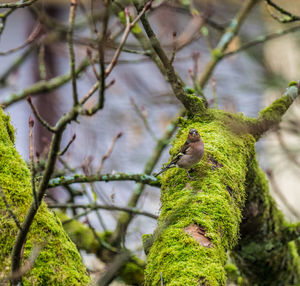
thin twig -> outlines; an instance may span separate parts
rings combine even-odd
[[[33,133],[34,121],[30,114],[29,121],[29,154],[30,160],[31,178],[32,192],[36,208],[37,210],[39,206],[39,205],[37,197],[36,190],[35,176],[36,174],[34,162],[34,146]]]
[[[4,108],[5,108],[10,105],[23,99],[29,94],[32,96],[37,95],[43,95],[61,86],[70,81],[71,77],[71,73],[66,73],[68,74],[61,75],[51,79],[52,80],[46,81],[42,80],[26,88],[22,91],[21,92],[12,94],[5,98],[0,103],[0,105]],[[90,64],[88,59],[84,59],[75,71],[76,77],[78,77],[80,73],[84,71],[89,65]]]
[[[198,81],[199,86],[203,89],[209,79],[215,68],[222,58],[225,51],[228,46],[232,41],[237,34],[242,24],[246,17],[254,6],[260,1],[258,0],[248,0],[243,3],[241,8],[231,22],[219,41],[216,47],[212,52],[212,58],[207,64],[205,68]]]
[[[73,34],[74,22],[77,4],[77,0],[71,0],[71,3],[69,17],[69,26],[67,38],[68,39],[68,43],[70,58],[71,82],[72,81],[73,100],[73,104],[74,106],[78,104],[77,84],[76,77],[76,71],[75,73],[76,63],[75,54],[73,44]]]
[[[88,47],[86,51],[87,55],[87,56],[91,64],[93,72],[97,80],[101,79],[100,78],[98,72],[96,70],[94,59],[93,59],[91,50]]]
[[[298,21],[300,20],[300,17],[291,13],[287,11],[270,0],[265,0],[266,4],[272,7],[279,12],[285,16],[282,18],[277,17],[277,16],[270,12],[270,14],[273,18],[282,23],[289,23],[293,22]]]
[[[47,73],[45,61],[45,45],[42,43],[40,46],[38,56],[38,64],[40,77],[42,80],[46,80],[47,78]]]
[[[157,141],[158,140],[155,134],[152,130],[149,125],[145,108],[142,107],[141,110],[138,106],[135,101],[133,97],[130,97],[130,101],[139,117],[141,118],[146,129],[155,141]]]
[[[30,96],[27,96],[26,99],[30,106],[35,116],[44,127],[51,132],[55,133],[56,131],[55,127],[50,126],[41,116],[33,104]]]
[[[14,48],[11,49],[3,52],[0,52],[0,56],[4,56],[15,52],[21,49],[22,49],[36,40],[38,36],[41,29],[41,25],[39,22],[38,24],[34,29],[27,39],[21,46]]]
[[[240,52],[257,45],[260,44],[267,42],[267,41],[275,39],[289,33],[292,33],[297,31],[300,30],[300,26],[294,26],[284,30],[279,30],[273,33],[271,33],[267,35],[257,37],[257,39],[252,40],[247,43],[243,44],[237,49],[233,51],[225,53],[222,58],[234,55]]]
[[[170,61],[171,64],[173,64],[175,57],[177,49],[176,40],[176,34],[177,36],[176,32],[173,32],[173,46],[172,53]]]
[[[64,149],[58,153],[59,156],[63,156],[67,151],[70,146],[74,141],[76,138],[76,134],[74,133],[72,137]]]
[[[94,228],[90,223],[88,218],[86,215],[86,221],[93,234],[95,238],[98,242],[100,246],[105,248],[110,251],[116,253],[118,252],[117,248],[116,248],[112,246],[100,237],[97,233]]]
[[[9,278],[0,279],[0,285],[2,285],[2,283],[7,283],[10,281],[18,280],[28,273],[33,267],[37,258],[41,251],[43,246],[41,245],[39,245],[34,247],[31,254],[28,259],[24,262],[24,264],[20,270],[15,272],[8,277]]]
[[[0,4],[0,8],[23,8],[27,6],[29,6],[38,0],[30,0],[28,1],[19,1],[16,3],[4,3]]]
[[[97,174],[100,174],[103,167],[104,161],[109,158],[113,150],[115,144],[117,140],[121,137],[123,133],[121,132],[120,132],[116,135],[115,135],[111,143],[111,144],[104,155],[101,159],[101,161],[97,170]]]
[[[12,64],[3,72],[0,78],[0,82],[3,86],[5,84],[9,75],[13,73],[20,65],[24,63],[24,62],[29,56],[37,47],[37,45],[33,45],[29,47],[19,56],[17,56],[17,58],[13,60]]]
[[[125,207],[113,205],[104,205],[95,203],[87,204],[71,204],[67,203],[65,204],[50,204],[49,207],[52,208],[68,208],[77,209],[79,208],[88,209],[88,211],[84,213],[76,215],[76,216],[72,218],[72,220],[77,219],[81,217],[94,210],[101,209],[112,211],[124,211],[133,214],[146,216],[157,220],[158,216],[148,212],[139,210],[140,209],[135,208]],[[65,222],[62,223],[68,223],[69,221]]]
[[[10,215],[13,219],[16,225],[21,232],[22,230],[22,228],[20,223],[17,217],[10,206],[6,199],[6,197],[3,190],[1,186],[0,187],[0,194],[3,201],[6,207],[6,208]]]
[[[129,11],[126,7],[125,11],[126,25],[125,30],[122,37],[121,41],[108,67],[107,67],[105,72],[107,77],[109,75],[116,64],[123,47],[126,41],[131,30],[134,26],[141,18],[147,10],[151,7],[151,2],[152,4],[153,0],[148,1],[136,18],[130,23]]]

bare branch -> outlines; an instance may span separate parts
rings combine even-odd
[[[117,140],[121,137],[123,133],[121,132],[120,132],[113,138],[112,142],[110,146],[102,158],[99,166],[97,172],[97,174],[100,174],[105,160],[110,157],[111,154],[113,150],[115,144]]]
[[[68,43],[70,58],[71,82],[72,81],[73,100],[73,104],[74,106],[78,104],[77,84],[76,79],[76,74],[75,70],[76,64],[75,54],[73,44],[73,34],[74,22],[77,4],[77,0],[71,0],[71,3],[69,17],[69,26],[67,38],[68,39]]]
[[[51,132],[55,133],[56,131],[56,129],[48,124],[41,116],[33,104],[30,96],[27,96],[26,98],[34,114],[39,121],[45,128]]]
[[[37,210],[39,206],[36,191],[35,174],[36,175],[34,163],[34,148],[33,133],[34,121],[30,114],[29,121],[29,153],[30,161],[31,177],[31,181],[33,197],[35,204]]]
[[[67,151],[70,146],[74,141],[76,138],[76,134],[74,133],[71,139],[63,150],[58,153],[59,156],[63,156]]]

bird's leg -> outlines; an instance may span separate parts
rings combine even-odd
[[[188,177],[190,180],[194,180],[194,178],[190,176],[189,171],[186,169],[185,169],[187,173]]]

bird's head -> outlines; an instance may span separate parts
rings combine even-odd
[[[191,142],[199,141],[200,139],[200,135],[196,129],[193,128],[189,130],[188,139]]]

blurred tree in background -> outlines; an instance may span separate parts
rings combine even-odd
[[[299,115],[298,100],[300,72],[299,40],[300,4],[293,1],[248,0],[206,1],[197,0],[165,1],[70,0],[66,1],[29,0],[1,2],[0,25],[0,102],[3,109],[0,114],[0,170],[1,242],[0,284],[25,285],[292,285],[300,285],[300,234],[297,185],[299,174]],[[173,156],[184,142],[190,128],[197,128],[204,142],[205,156],[192,172],[194,180],[189,179],[184,170],[172,168],[157,178],[151,175],[169,160],[168,151]],[[269,180],[259,166],[257,159]]]

